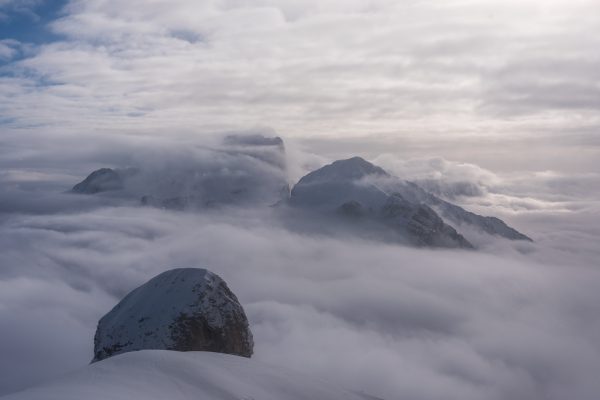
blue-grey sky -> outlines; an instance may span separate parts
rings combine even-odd
[[[67,0],[37,1],[36,0],[30,1],[23,0],[21,1],[6,1],[0,2],[0,37],[25,43],[44,44],[61,39],[49,28],[48,24],[61,16],[62,9],[67,4]]]
[[[597,0],[551,1],[476,1],[472,0],[424,1],[358,0],[299,1],[275,0],[245,1],[230,0],[122,1],[77,0],[65,1],[32,0],[27,1],[3,0],[0,4],[0,58],[3,63],[0,84],[0,114],[4,129],[34,128],[48,132],[111,132],[169,135],[201,135],[207,131],[269,127],[286,136],[321,138],[355,137],[402,138],[544,137],[550,140],[575,134],[597,135],[599,124],[600,19]]]

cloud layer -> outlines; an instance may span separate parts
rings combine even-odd
[[[560,399],[567,395],[591,400],[600,389],[595,378],[600,353],[597,287],[600,277],[591,265],[539,263],[534,255],[522,255],[516,251],[496,250],[500,254],[417,250],[373,243],[294,234],[280,226],[266,225],[262,212],[222,215],[199,215],[140,208],[116,207],[83,213],[24,217],[5,221],[0,232],[1,260],[3,348],[1,388],[3,392],[85,363],[91,358],[93,332],[97,319],[130,290],[159,272],[174,266],[205,266],[220,274],[236,293],[248,312],[256,342],[255,358],[279,364],[385,398],[528,399]],[[538,246],[533,253],[549,251]]]
[[[309,1],[264,0],[250,3],[232,0],[129,2],[74,0],[67,4],[61,17],[52,22],[49,29],[61,39],[37,47],[31,55],[2,67],[0,107],[11,128],[58,126],[71,132],[156,130],[203,131],[214,129],[235,129],[267,125],[291,135],[361,135],[367,132],[409,135],[435,134],[449,137],[466,133],[502,135],[511,134],[530,135],[542,129],[597,129],[600,97],[596,83],[600,69],[594,50],[598,47],[600,25],[594,0],[560,1],[492,1],[401,2],[385,0]],[[1,50],[4,58],[11,57],[12,51],[5,42]]]
[[[0,324],[3,328],[0,365],[0,393],[6,393],[87,364],[92,357],[92,337],[98,319],[129,291],[165,269],[180,266],[207,267],[223,277],[245,306],[256,339],[255,358],[277,365],[282,365],[383,398],[456,399],[594,399],[600,389],[595,372],[600,366],[599,273],[596,269],[599,207],[593,190],[595,175],[591,175],[589,188],[565,177],[529,175],[514,176],[487,170],[476,165],[438,159],[399,160],[385,154],[374,160],[399,176],[430,181],[445,189],[465,181],[479,189],[477,193],[455,193],[457,199],[492,214],[501,214],[536,239],[535,245],[486,239],[481,252],[420,250],[345,237],[339,238],[297,232],[289,226],[300,221],[276,219],[269,208],[216,210],[196,214],[130,206],[127,201],[61,194],[89,171],[85,169],[108,156],[105,166],[126,167],[135,159],[170,167],[174,175],[192,159],[189,145],[157,139],[148,141],[118,138],[111,146],[109,138],[89,154],[48,149],[32,156],[15,144],[12,159],[5,158],[6,165],[13,165],[0,178],[13,191],[2,191],[0,230]],[[296,172],[326,159],[288,147]],[[500,200],[524,202],[528,207],[508,207]],[[224,168],[222,159],[203,158],[203,165],[211,162]]]

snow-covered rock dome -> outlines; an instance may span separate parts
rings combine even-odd
[[[253,339],[244,310],[233,293],[219,276],[205,269],[195,268],[177,268],[162,273],[131,292],[99,321],[94,340],[94,361],[98,361],[117,354],[144,349],[156,349],[182,351],[209,351],[251,357],[253,350]]]

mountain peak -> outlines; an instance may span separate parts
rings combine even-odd
[[[310,173],[301,179],[299,183],[307,184],[334,180],[337,181],[342,181],[357,180],[369,175],[390,176],[387,172],[381,168],[371,163],[360,157],[356,156],[351,158],[336,161]]]
[[[323,168],[332,167],[338,170],[348,171],[355,170],[359,170],[364,173],[364,175],[376,174],[383,175],[389,175],[383,169],[367,161],[363,158],[359,156],[355,156],[350,158],[335,161],[328,166]]]
[[[123,180],[119,171],[109,168],[101,168],[94,171],[81,182],[77,184],[72,188],[72,192],[77,193],[93,194],[106,191],[122,189],[123,187]]]

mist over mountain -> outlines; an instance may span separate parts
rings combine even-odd
[[[10,202],[0,226],[0,295],[3,332],[0,386],[5,394],[86,366],[93,355],[93,338],[98,320],[130,291],[173,265],[207,265],[231,286],[245,310],[254,339],[253,361],[282,367],[353,390],[386,399],[406,397],[480,399],[521,398],[526,399],[559,398],[565,390],[581,399],[593,399],[598,388],[594,374],[597,364],[596,285],[600,278],[594,268],[595,246],[594,204],[584,196],[575,198],[569,184],[557,195],[549,189],[552,177],[523,175],[540,194],[535,199],[522,192],[520,181],[470,165],[445,162],[449,185],[459,176],[483,188],[479,196],[457,196],[453,205],[419,185],[426,173],[437,174],[439,164],[373,156],[373,162],[347,155],[334,160],[304,150],[288,140],[284,145],[236,139],[232,145],[222,138],[203,145],[162,141],[103,147],[95,167],[72,168],[62,152],[56,152],[55,181],[38,187],[33,173],[4,175],[10,191],[19,201]],[[426,207],[477,248],[475,252],[399,241],[393,221],[383,220],[389,201],[397,201],[400,210]],[[103,167],[125,172],[122,185],[91,194],[67,193],[88,174]],[[485,232],[485,216],[460,222],[460,217],[471,216],[461,205],[479,215],[496,215],[536,239],[534,243]],[[196,201],[176,206],[143,204],[141,198],[149,192],[164,200],[185,194]],[[206,193],[225,202],[208,204],[200,201]],[[230,194],[240,184],[248,189],[249,196]],[[293,189],[282,196],[277,190],[282,182]],[[443,209],[456,213],[458,221],[452,221]],[[204,190],[215,186],[221,190],[212,194]],[[286,156],[273,161],[284,147]],[[134,364],[123,367],[137,374]],[[133,157],[118,156],[125,149]]]
[[[450,224],[460,227],[464,225],[480,232],[513,240],[531,240],[530,238],[510,227],[498,218],[480,216],[439,198],[410,181],[404,181],[394,177],[381,168],[357,156],[332,163],[307,174],[289,189],[290,185],[286,179],[287,168],[284,141],[278,137],[267,137],[256,134],[227,136],[223,140],[223,147],[212,150],[203,149],[197,162],[180,169],[169,166],[169,170],[131,168],[123,169],[102,168],[93,172],[71,189],[73,193],[93,195],[103,193],[114,196],[139,199],[139,204],[177,210],[193,209],[197,211],[212,207],[289,206],[293,209],[302,209],[304,230],[314,220],[313,229],[319,230],[319,224],[323,217],[331,219],[334,229],[356,232],[363,237],[369,236],[387,241],[419,246],[458,248],[473,248],[472,244]],[[219,157],[213,165],[206,164],[204,158],[211,158]],[[219,158],[220,153],[228,154],[226,159]]]
[[[337,209],[342,214],[350,214],[355,217],[370,216],[380,220],[386,225],[395,225],[403,231],[408,243],[447,247],[473,247],[470,243],[451,226],[445,223],[440,216],[459,227],[464,224],[489,234],[496,235],[513,240],[532,240],[510,227],[497,218],[479,216],[441,199],[425,191],[413,182],[403,181],[390,175],[382,169],[357,156],[346,160],[337,161],[305,176],[292,188],[290,203],[295,206],[329,210]]]
[[[196,149],[194,154],[187,159],[167,159],[163,165],[156,165],[149,162],[142,167],[124,168],[102,168],[92,172],[89,176],[72,188],[72,193],[89,194],[97,194],[102,193],[126,199],[137,199],[141,204],[173,209],[200,208],[216,206],[235,205],[249,206],[275,203],[285,196],[289,190],[286,178],[285,159],[285,151],[282,140],[278,137],[269,138],[258,135],[225,136],[222,147],[213,148],[201,147]]]

